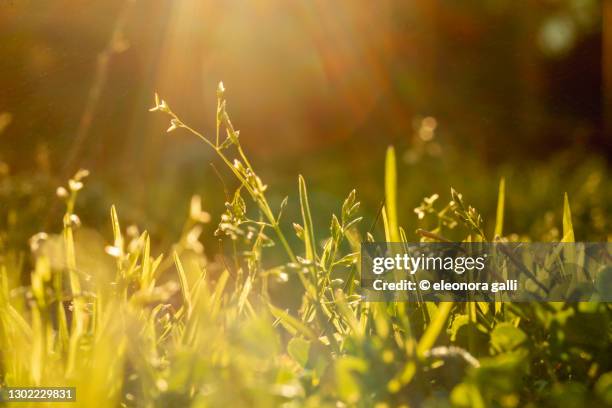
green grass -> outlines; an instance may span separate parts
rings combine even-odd
[[[213,140],[186,125],[159,96],[153,109],[170,116],[169,132],[185,130],[202,139],[235,178],[237,186],[216,229],[223,248],[215,259],[206,259],[197,238],[210,217],[202,211],[199,198],[194,198],[181,238],[164,254],[158,253],[149,234],[122,226],[120,212],[112,206],[108,226],[98,227],[108,243],[98,245],[78,219],[78,196],[88,173],[80,171],[58,194],[67,204],[61,232],[35,236],[31,243],[33,270],[24,269],[23,256],[3,246],[0,261],[0,384],[7,386],[76,386],[78,406],[377,406],[456,406],[460,407],[571,406],[604,406],[612,403],[611,308],[609,304],[522,303],[370,303],[362,301],[359,291],[359,244],[365,240],[407,242],[407,234],[399,223],[398,176],[395,151],[391,146],[387,151],[384,182],[385,202],[379,221],[384,225],[384,236],[373,236],[360,217],[356,190],[352,191],[329,218],[329,229],[314,231],[321,216],[312,212],[306,179],[298,176],[298,197],[301,219],[294,222],[282,214],[288,200],[273,208],[267,196],[268,189],[249,161],[227,113],[223,85],[218,87],[217,126]],[[504,233],[505,180],[500,180],[493,236],[486,236],[487,224],[461,194],[452,189],[449,204],[436,209],[437,196],[425,199],[419,211],[435,228],[418,231],[424,241],[445,240],[449,232],[470,241],[508,240]],[[575,240],[568,197],[563,203],[563,242]],[[298,308],[284,308],[279,291],[297,300]]]

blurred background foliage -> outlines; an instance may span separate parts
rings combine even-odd
[[[216,82],[223,80],[228,88],[229,109],[255,166],[274,188],[270,195],[277,205],[285,195],[297,196],[296,174],[301,173],[309,180],[313,210],[327,214],[354,187],[359,189],[366,217],[372,221],[382,199],[382,162],[386,145],[395,144],[400,155],[400,202],[412,204],[400,209],[400,218],[413,239],[418,220],[413,211],[424,197],[438,192],[446,200],[450,185],[463,192],[488,220],[494,218],[497,183],[502,175],[507,181],[506,230],[537,240],[559,239],[563,191],[569,192],[577,239],[609,240],[611,135],[606,129],[607,63],[610,53],[601,1],[592,0],[530,0],[518,6],[512,1],[381,0],[376,2],[318,1],[105,0],[101,2],[0,0],[0,206],[4,245],[21,247],[36,231],[59,230],[63,208],[53,193],[81,166],[92,172],[78,212],[86,225],[107,225],[108,207],[116,203],[126,221],[146,228],[165,245],[179,237],[191,195],[199,192],[214,221],[201,237],[206,247],[217,248],[212,234],[234,181],[210,164],[213,155],[192,136],[179,132],[165,134],[165,119],[147,112],[156,89],[188,123],[208,134],[214,131]],[[298,218],[299,207],[293,199],[287,209],[290,218]]]

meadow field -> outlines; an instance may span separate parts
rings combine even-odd
[[[612,1],[560,0],[455,2],[446,0],[310,1],[288,0],[151,0],[59,1],[0,0],[0,407],[459,407],[612,407],[612,304],[610,252],[612,233]],[[562,278],[550,277],[552,301],[510,302],[491,297],[449,302],[420,295],[407,301],[367,298],[362,248],[390,242],[395,249],[421,244],[513,247],[541,243],[556,249],[554,257],[532,258],[533,271],[563,270]],[[30,388],[69,387],[73,401],[12,401]],[[572,302],[578,271],[601,296]],[[609,249],[606,255],[587,253],[598,269],[588,276],[583,242]]]
[[[312,212],[307,179],[295,175],[298,193],[272,205],[267,196],[275,187],[260,178],[241,145],[244,136],[234,128],[227,110],[223,83],[217,89],[217,129],[206,136],[184,122],[159,95],[150,111],[168,116],[168,133],[186,132],[201,140],[201,150],[211,149],[234,191],[229,191],[221,217],[210,217],[199,196],[193,195],[179,240],[161,249],[146,231],[122,222],[122,209],[112,206],[103,225],[86,225],[80,221],[80,195],[93,175],[82,168],[54,193],[65,209],[61,229],[38,232],[28,240],[29,251],[20,251],[11,245],[11,217],[19,219],[19,208],[10,209],[7,229],[2,231],[0,270],[0,384],[10,387],[43,386],[76,386],[76,401],[65,406],[374,406],[379,407],[414,406],[499,407],[538,406],[609,406],[612,402],[612,309],[608,303],[365,302],[360,295],[360,242],[367,241],[407,242],[409,233],[398,221],[398,212],[407,212],[404,204],[398,200],[398,170],[395,148],[388,147],[380,186],[385,201],[373,220],[360,215],[359,189],[351,190],[330,215]],[[497,189],[486,193],[496,201],[495,218],[486,221],[457,190],[425,198],[412,216],[435,227],[415,231],[422,241],[445,240],[448,235],[459,241],[484,241],[531,239],[505,230],[506,185],[502,178]],[[568,196],[551,199],[552,210],[560,214],[557,235],[562,243],[577,240]],[[218,248],[204,250],[199,238],[202,233],[218,236]],[[299,209],[299,217],[291,220],[284,211],[290,205]],[[11,183],[7,173],[3,183]]]

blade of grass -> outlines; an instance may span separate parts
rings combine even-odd
[[[454,302],[442,302],[439,306],[437,313],[433,318],[430,324],[419,341],[417,347],[417,354],[419,358],[423,358],[425,354],[435,343],[443,329],[446,322],[454,305]]]
[[[212,317],[216,317],[221,307],[221,303],[223,298],[223,293],[229,277],[229,272],[226,268],[219,278],[216,284],[215,289],[212,296],[210,300],[211,310],[210,314]]]
[[[385,168],[385,207],[389,232],[389,237],[392,242],[400,242],[400,236],[398,227],[397,208],[397,175],[395,151],[393,147],[389,146],[386,153]]]
[[[113,205],[112,204],[110,214],[111,212],[111,221],[115,246],[122,243],[123,240],[121,232],[120,225],[116,209],[117,208]]]
[[[173,256],[177,271],[179,279],[182,294],[187,317],[188,319],[191,315],[192,309],[191,299],[191,295],[187,280],[186,275],[178,254],[174,252]]]
[[[563,221],[563,235],[562,242],[575,242],[575,238],[571,216],[571,212],[569,202],[568,195],[566,192],[564,196]]]
[[[151,269],[150,246],[150,238],[148,234],[146,234],[143,250],[142,259],[142,271],[141,288],[149,288],[151,284]]]
[[[307,259],[313,262],[316,262],[316,247],[314,237],[313,223],[310,210],[306,184],[304,178],[300,174],[299,179],[299,193],[301,212],[303,221],[305,250]]]
[[[498,200],[497,204],[496,219],[494,237],[501,237],[503,233],[504,214],[505,196],[505,178],[502,177],[499,184]]]
[[[238,312],[241,313],[246,303],[247,305],[248,300],[248,296],[252,288],[252,280],[251,278],[247,278],[245,282],[244,286],[241,291],[238,302]]]

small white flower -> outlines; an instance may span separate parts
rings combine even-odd
[[[206,223],[210,221],[210,214],[204,211],[202,211],[201,198],[199,195],[194,195],[191,200],[190,209],[190,217],[195,221],[203,223]]]
[[[71,214],[69,219],[71,224],[77,227],[81,225],[81,222],[79,217],[75,214]]]
[[[430,205],[434,203],[439,197],[439,195],[437,194],[433,194],[433,195],[424,199],[425,203],[430,204]]]
[[[121,249],[115,246],[111,246],[109,245],[105,247],[105,252],[109,255],[115,258],[119,258],[121,255]]]
[[[165,100],[161,99],[160,101],[159,95],[155,92],[155,105],[154,107],[149,109],[150,112],[160,111],[163,112],[169,112],[169,108]]]
[[[64,198],[68,196],[68,192],[65,187],[61,186],[56,189],[56,195],[61,198]]]
[[[170,123],[171,123],[171,125],[167,130],[168,133],[173,131],[180,127],[180,123],[178,120],[174,119],[172,119]]]
[[[233,164],[235,169],[242,172],[244,170],[244,166],[243,165],[238,159],[234,159],[234,163]]]
[[[155,99],[155,105],[154,107],[149,109],[150,112],[159,111],[160,109],[160,101],[159,96],[156,92],[154,97]]]
[[[83,187],[83,183],[79,181],[71,179],[68,183],[69,185],[69,189],[74,192],[81,190]]]
[[[74,180],[79,181],[89,176],[90,173],[89,170],[80,168],[75,174],[73,178]]]
[[[30,247],[32,251],[32,252],[36,252],[39,249],[42,242],[48,239],[48,234],[44,232],[39,232],[31,237],[29,240]]]
[[[425,215],[425,212],[419,207],[417,208],[415,208],[414,211],[417,214],[418,218],[419,219],[423,219]]]

